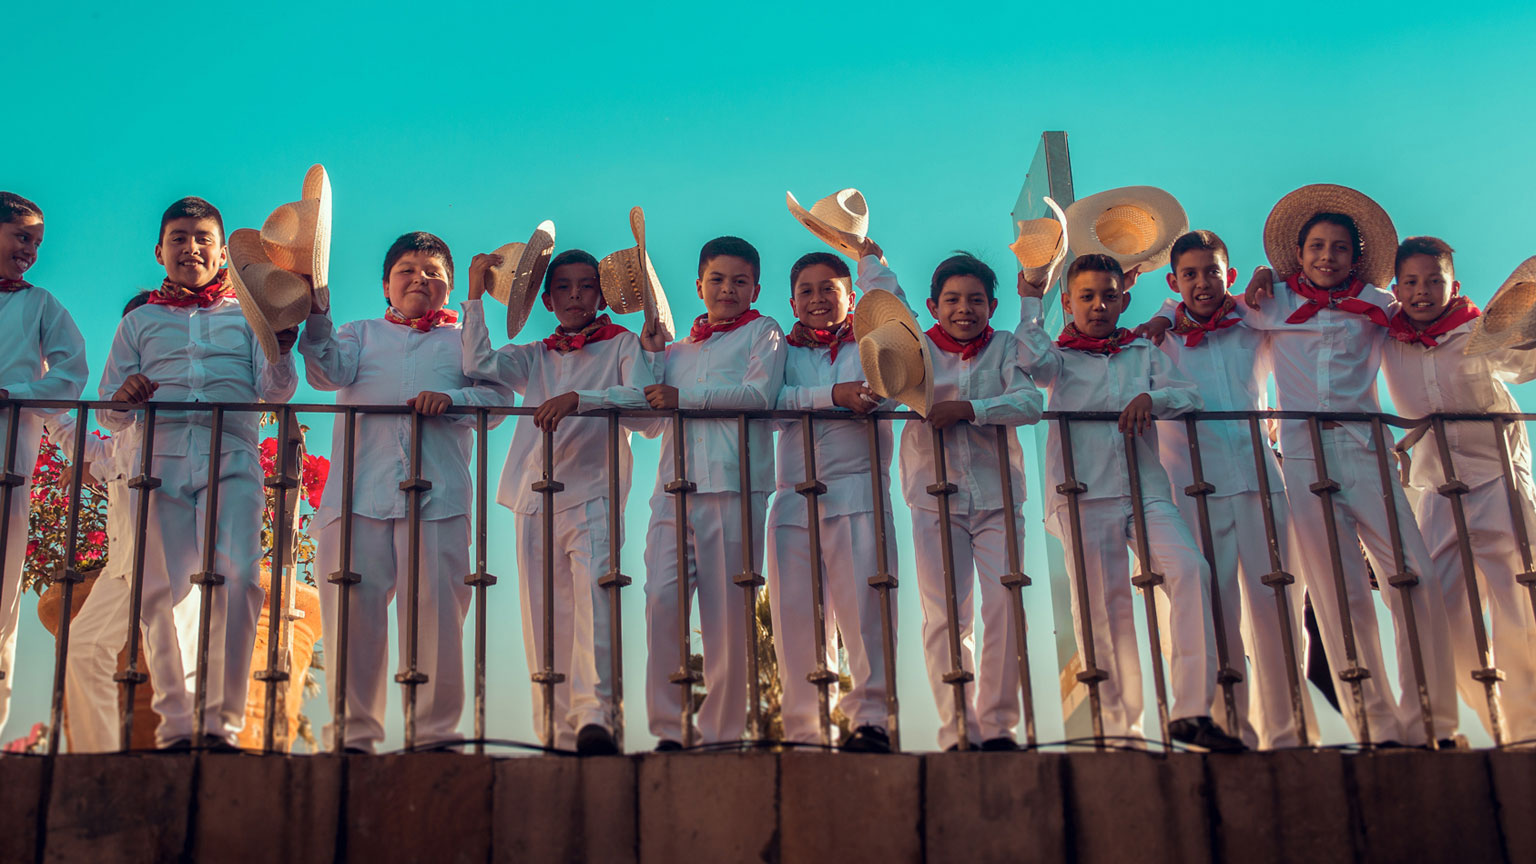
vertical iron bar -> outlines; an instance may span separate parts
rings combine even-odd
[[[7,560],[8,545],[14,538],[9,537],[10,516],[16,489],[26,483],[31,474],[24,476],[16,472],[16,453],[21,407],[16,400],[7,400],[9,404],[3,476],[0,476],[0,562]],[[0,604],[3,604],[4,583],[8,577],[0,578]],[[6,672],[0,668],[0,680],[4,679]],[[19,541],[24,545],[27,539],[24,535]]]
[[[610,672],[611,702],[607,710],[616,746],[620,752],[624,752],[624,731],[622,641],[622,613],[620,599],[620,589],[630,584],[631,580],[621,572],[623,518],[620,481],[620,458],[621,438],[618,412],[612,412],[608,419],[608,469],[609,487],[608,496],[609,568],[599,581],[599,587],[606,589],[609,608],[610,634]]]
[[[876,575],[869,578],[868,583],[878,591],[880,600],[887,730],[892,752],[900,752],[899,717],[899,704],[895,666],[895,625],[890,592],[897,587],[897,578],[890,573],[887,546],[888,541],[885,504],[885,473],[882,469],[878,419],[869,419],[867,423],[876,550]]]
[[[541,686],[543,697],[543,742],[546,747],[555,748],[555,686],[564,681],[565,675],[554,670],[555,637],[554,592],[554,495],[565,487],[555,479],[553,466],[554,430],[547,427],[543,432],[543,455],[542,478],[532,485],[532,491],[541,494],[542,520],[542,589],[544,594],[541,615],[543,630],[541,643],[542,669],[531,676],[533,681]]]
[[[340,542],[338,571],[329,575],[328,581],[338,586],[338,609],[336,641],[336,657],[331,660],[336,671],[335,685],[332,689],[333,703],[333,753],[340,754],[345,753],[348,716],[347,707],[347,691],[349,675],[350,625],[350,587],[360,582],[360,575],[352,571],[355,495],[354,486],[355,474],[356,408],[348,406],[345,411]]]
[[[997,456],[1001,473],[1003,503],[1005,512],[1005,536],[1008,549],[1007,557],[1009,570],[1001,582],[1009,591],[1011,598],[1011,616],[1017,644],[1017,659],[1022,695],[1027,747],[1035,748],[1037,740],[1027,640],[1028,630],[1021,590],[1033,581],[1023,572],[1020,559],[1016,506],[1012,489],[1013,477],[1008,439],[1011,432],[1009,427],[999,425],[995,427],[997,445]]]
[[[133,549],[129,604],[127,659],[125,670],[114,675],[114,680],[125,686],[124,705],[120,722],[120,750],[127,751],[131,748],[136,688],[149,679],[139,668],[142,636],[142,598],[144,574],[145,544],[142,540],[146,532],[150,491],[159,487],[161,481],[153,476],[153,447],[156,410],[152,403],[144,408],[143,439],[141,443],[140,471],[127,485],[137,490],[138,498],[135,509],[135,536],[140,538]],[[82,436],[87,433],[83,426],[77,426],[77,435]],[[200,733],[197,742],[201,741]]]
[[[1524,518],[1524,510],[1514,477],[1512,461],[1507,438],[1507,418],[1497,417],[1495,422],[1505,488],[1518,545],[1521,551],[1523,570],[1517,577],[1517,582],[1526,586],[1529,592],[1534,615],[1536,613],[1536,564],[1534,564],[1528,528]]]
[[[762,726],[758,655],[757,598],[757,589],[764,581],[761,575],[754,570],[755,533],[754,529],[748,420],[746,414],[738,415],[739,480],[741,503],[742,572],[733,581],[743,589],[748,687],[748,739],[757,742],[765,736]]]
[[[421,495],[432,487],[432,483],[421,476],[422,425],[423,418],[420,412],[413,410],[411,414],[411,477],[399,486],[408,495],[408,574],[406,670],[396,675],[394,679],[405,687],[405,750],[415,750],[416,740],[417,688],[428,681],[429,677],[418,669],[419,636]]]
[[[1138,461],[1135,450],[1135,433],[1125,431],[1123,438],[1133,513],[1133,524],[1139,573],[1131,582],[1142,590],[1154,680],[1154,690],[1165,752],[1172,750],[1172,741],[1168,728],[1170,720],[1159,624],[1156,611],[1156,587],[1164,583],[1164,575],[1153,570],[1152,566]]]
[[[262,751],[268,754],[276,750],[276,717],[278,709],[278,687],[288,680],[288,669],[281,668],[280,633],[284,608],[283,592],[286,581],[285,567],[288,557],[289,531],[287,527],[287,491],[298,484],[290,464],[291,449],[289,442],[294,418],[292,408],[283,404],[279,416],[279,454],[276,475],[265,479],[265,486],[276,490],[273,523],[273,549],[269,571],[269,589],[267,593],[268,627],[267,663],[265,669],[255,677],[265,683],[265,709]]]
[[[948,498],[957,491],[956,485],[948,482],[945,455],[943,430],[932,426],[932,442],[936,481],[925,491],[936,498],[939,506],[942,562],[951,670],[942,676],[942,681],[954,687],[955,714],[953,720],[957,729],[957,750],[967,751],[970,745],[968,731],[968,708],[965,685],[974,677],[963,668],[957,595],[957,576],[954,563],[951,513]],[[971,580],[974,576],[968,571],[963,578]]]
[[[1341,549],[1333,497],[1341,488],[1339,483],[1329,477],[1321,432],[1321,423],[1315,415],[1307,419],[1313,451],[1317,480],[1309,487],[1309,491],[1321,498],[1325,529],[1334,578],[1335,598],[1339,608],[1342,639],[1348,666],[1336,672],[1338,679],[1349,682],[1361,744],[1368,746],[1372,743],[1367,712],[1364,703],[1363,682],[1372,673],[1359,665],[1347,583],[1344,573]]]
[[[476,755],[483,755],[485,746],[486,692],[487,588],[496,583],[496,578],[487,572],[488,502],[488,413],[484,407],[476,410],[475,537],[475,571],[466,578],[466,583],[474,587],[475,603],[474,691],[474,748]]]
[[[675,477],[663,490],[675,496],[677,575],[680,667],[678,671],[669,676],[669,682],[682,687],[682,747],[693,746],[693,685],[703,677],[693,672],[691,665],[691,600],[689,589],[688,556],[688,508],[687,495],[697,489],[696,484],[687,480],[684,439],[686,431],[685,419],[679,410],[674,416],[673,452]]]
[[[1063,481],[1055,490],[1067,498],[1070,536],[1069,543],[1073,553],[1074,575],[1078,604],[1078,627],[1081,638],[1083,669],[1077,673],[1077,680],[1088,686],[1090,715],[1096,750],[1105,750],[1103,717],[1099,683],[1109,678],[1109,673],[1099,668],[1096,662],[1096,648],[1092,624],[1091,603],[1085,565],[1079,496],[1087,490],[1087,486],[1076,478],[1074,453],[1069,419],[1062,417],[1058,419],[1063,465]]]
[[[1243,674],[1232,667],[1226,637],[1227,633],[1220,588],[1220,583],[1207,497],[1215,491],[1215,487],[1204,479],[1202,458],[1198,441],[1198,425],[1194,416],[1187,416],[1185,422],[1191,457],[1192,485],[1184,490],[1185,494],[1195,499],[1200,540],[1209,569],[1210,602],[1213,615],[1213,630],[1216,638],[1219,670],[1217,680],[1222,689],[1228,732],[1234,736],[1241,736],[1241,731],[1234,690],[1235,684],[1243,680]]]
[[[74,469],[70,487],[70,501],[67,512],[65,554],[64,561],[56,578],[64,583],[56,646],[56,659],[49,720],[48,755],[52,756],[57,754],[61,738],[64,687],[74,586],[84,578],[75,569],[83,476],[82,465],[84,461],[85,439],[87,432],[87,408],[80,402],[76,412],[76,433],[72,457]]]
[[[1309,741],[1300,672],[1297,657],[1294,623],[1288,597],[1288,586],[1294,583],[1294,577],[1285,571],[1280,553],[1280,542],[1273,506],[1267,461],[1263,458],[1265,445],[1257,415],[1250,415],[1248,422],[1270,561],[1271,571],[1260,580],[1273,590],[1282,632],[1282,643],[1285,654],[1287,680],[1294,721],[1297,725],[1298,739],[1302,746],[1307,746]]]
[[[205,708],[207,696],[207,667],[211,635],[212,593],[214,588],[225,583],[225,576],[216,572],[216,541],[219,522],[219,484],[221,467],[224,408],[216,405],[211,411],[209,470],[205,503],[204,542],[202,571],[192,576],[200,593],[198,641],[194,689],[194,740],[200,744],[206,731]],[[138,545],[144,544],[144,532],[140,529],[136,534]]]
[[[812,616],[815,666],[805,679],[818,688],[818,717],[822,746],[832,745],[829,686],[838,682],[838,674],[826,666],[826,629],[819,496],[827,491],[826,484],[817,479],[813,419],[808,412],[801,422],[806,479],[797,485],[795,491],[805,497],[811,566],[810,571],[812,602],[810,611]]]

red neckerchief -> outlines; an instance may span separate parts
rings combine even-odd
[[[810,327],[797,320],[785,340],[792,346],[805,348],[828,347],[830,351],[830,362],[835,362],[839,349],[843,344],[856,342],[853,333],[853,314],[851,311],[842,323],[831,329],[819,329]]]
[[[417,318],[407,318],[390,305],[384,316],[385,320],[395,324],[406,326],[421,332],[429,332],[436,327],[445,324],[451,324],[457,322],[459,317],[456,311],[441,308],[427,313]]]
[[[962,360],[968,360],[974,357],[982,351],[990,341],[995,331],[990,326],[986,326],[980,335],[966,343],[962,343],[956,340],[939,325],[935,324],[925,332],[937,347],[949,353],[958,353]]]
[[[1236,307],[1235,298],[1228,294],[1219,309],[1205,322],[1198,321],[1183,302],[1179,303],[1175,311],[1175,323],[1172,329],[1175,334],[1183,336],[1185,347],[1195,347],[1201,344],[1208,333],[1234,326],[1240,323],[1242,319],[1235,317],[1227,317]]]
[[[577,332],[566,332],[563,327],[558,327],[554,333],[541,341],[547,349],[563,354],[579,350],[587,344],[607,340],[629,331],[624,327],[612,323],[609,315],[603,313]]]
[[[12,279],[0,279],[0,293],[12,293],[32,287],[29,283],[22,279],[10,280]]]
[[[1457,296],[1452,298],[1443,314],[1422,331],[1418,330],[1403,311],[1399,311],[1391,320],[1389,324],[1390,335],[1400,342],[1407,344],[1418,344],[1430,349],[1438,345],[1438,337],[1481,315],[1481,310],[1465,296]]]
[[[162,281],[162,285],[151,293],[146,302],[151,304],[182,308],[195,305],[204,309],[209,308],[225,298],[234,296],[234,291],[228,280],[228,270],[219,270],[219,275],[211,282],[197,289],[190,289],[168,278]]]
[[[1287,323],[1295,324],[1307,321],[1324,308],[1335,307],[1342,311],[1364,316],[1379,326],[1387,327],[1390,323],[1384,310],[1357,297],[1366,285],[1358,276],[1351,275],[1347,288],[1336,290],[1329,290],[1316,287],[1299,272],[1286,278],[1286,284],[1307,302],[1285,319]]]
[[[750,309],[741,315],[723,322],[713,324],[709,322],[707,314],[698,316],[693,323],[690,330],[689,339],[694,343],[700,343],[707,340],[713,335],[731,331],[762,317],[761,313],[755,309]]]
[[[1086,336],[1072,323],[1068,323],[1063,329],[1056,342],[1059,347],[1110,356],[1117,354],[1128,344],[1138,338],[1130,329],[1120,328],[1105,338],[1095,338]]]

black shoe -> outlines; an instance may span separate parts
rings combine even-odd
[[[219,736],[210,734],[204,734],[201,740],[201,749],[206,752],[219,753],[240,753],[241,749],[231,744],[225,739]]]
[[[588,724],[581,727],[578,733],[576,743],[576,752],[581,756],[604,755],[617,755],[619,750],[613,736],[607,728],[597,724]]]
[[[1240,739],[1229,735],[1218,727],[1209,716],[1183,718],[1169,722],[1169,735],[1176,741],[1216,753],[1230,753],[1245,752],[1247,748]]]
[[[678,752],[682,750],[682,746],[679,742],[669,739],[661,739],[657,744],[654,751],[659,753],[670,752]]]
[[[840,746],[841,752],[872,753],[891,753],[889,736],[885,729],[871,725],[864,725],[856,728],[853,732]]]
[[[1452,738],[1440,739],[1437,743],[1438,749],[1444,751],[1451,751],[1463,749],[1462,742],[1457,736]]]
[[[1378,750],[1388,750],[1407,749],[1405,745],[1394,739],[1390,739],[1384,741],[1378,742],[1374,744],[1374,748]]]
[[[1019,745],[1010,737],[1003,736],[986,740],[982,742],[980,750],[990,752],[1018,751]]]
[[[370,751],[359,747],[345,747],[343,751],[344,755],[371,755]]]
[[[191,748],[191,740],[189,736],[188,738],[178,738],[158,748],[162,752],[188,752]]]
[[[959,744],[953,744],[946,748],[945,747],[945,752],[959,752]],[[981,748],[972,743],[968,745],[967,750],[972,752],[979,751]]]

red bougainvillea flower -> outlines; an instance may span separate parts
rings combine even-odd
[[[268,437],[260,442],[260,463],[264,474],[269,476],[276,473],[276,458],[278,451],[278,446],[275,437]]]
[[[330,467],[330,461],[324,457],[306,455],[304,462],[301,482],[310,507],[318,507],[326,484]]]
[[[86,542],[94,546],[103,546],[107,541],[107,536],[105,532],[100,530],[86,532],[85,537]]]

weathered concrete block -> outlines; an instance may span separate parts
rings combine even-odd
[[[0,862],[33,861],[36,848],[37,823],[45,762],[41,758],[23,756],[0,757]]]
[[[1347,864],[1355,859],[1349,805],[1342,754],[1332,751],[1281,751],[1210,756],[1205,761],[1217,814],[1216,845],[1219,860],[1255,864],[1307,861],[1311,864]]]
[[[781,755],[779,788],[780,860],[785,864],[824,862],[832,857],[842,864],[900,864],[922,861],[922,842],[917,828],[920,820],[921,759],[917,756],[840,754],[821,752],[789,752]]]
[[[421,753],[390,756],[347,756],[347,821],[344,839],[346,860],[377,861],[485,862],[490,855],[492,758],[443,753]]]
[[[1205,781],[1201,755],[1116,752],[1072,754],[1067,763],[1069,821],[1068,857],[1086,863],[1120,864],[1126,861],[1195,864],[1212,860],[1208,789]]]
[[[193,860],[233,862],[333,862],[342,804],[342,777],[345,761],[335,757],[252,756],[237,754],[205,754],[200,758],[196,806],[193,817]]]
[[[1346,762],[1357,792],[1362,831],[1362,862],[1437,861],[1495,862],[1503,859],[1486,753],[1474,752],[1389,751],[1352,756]]]
[[[1066,821],[1063,810],[1063,755],[1043,753],[955,753],[932,753],[923,757],[925,853],[928,862],[1059,862],[1067,859]]]
[[[1509,751],[1488,753],[1500,826],[1503,832],[1508,860],[1512,862],[1527,862],[1536,861],[1536,792],[1536,752],[1522,752]]]
[[[659,754],[642,756],[639,771],[640,860],[649,864],[672,864],[690,861],[726,862],[777,861],[779,852],[776,799],[778,776],[778,757],[767,753],[719,753],[711,754]]]
[[[114,862],[159,862],[180,859],[186,845],[195,756],[188,754],[151,754],[147,755],[95,754],[56,758],[47,818],[45,860],[61,862],[89,861],[95,864]]]
[[[603,757],[580,759],[582,774],[582,798],[584,833],[584,853],[588,862],[614,862],[618,864],[639,861],[639,827],[637,813],[637,790],[639,757]]]
[[[635,762],[629,757],[575,759],[551,756],[499,760],[496,764],[493,808],[494,860],[510,862],[616,862],[636,861]]]

